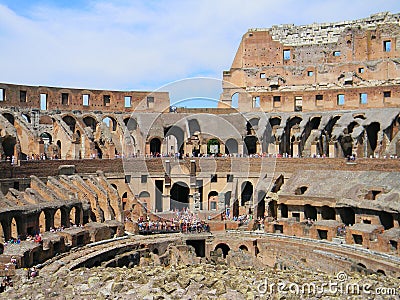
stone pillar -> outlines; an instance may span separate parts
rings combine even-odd
[[[257,142],[256,145],[256,154],[258,154],[262,153],[262,150],[261,143]]]
[[[311,145],[311,150],[310,154],[312,158],[313,157],[317,155],[317,144],[316,142],[312,142]]]
[[[224,144],[220,144],[220,151],[218,151],[222,154],[225,154],[225,145]]]
[[[223,211],[225,207],[225,193],[220,192],[218,195],[218,198],[217,211]]]
[[[278,203],[277,206],[277,219],[282,218],[281,207]]]
[[[188,142],[187,144],[186,142],[186,146],[185,153],[188,153],[190,156],[193,152],[193,146],[191,142]]]
[[[292,148],[293,147],[292,151],[293,153],[292,157],[299,157],[299,143],[298,141],[294,141],[293,144]]]
[[[279,154],[279,142],[275,142],[275,154]]]
[[[200,193],[198,192],[194,192],[193,195],[194,211],[199,211],[200,209]]]
[[[189,200],[188,198],[188,206],[190,211],[193,211],[194,209],[194,200],[193,193],[190,193],[188,196]],[[192,192],[191,190],[193,189],[190,189],[190,192]]]
[[[145,155],[150,155],[150,143],[148,142],[146,142],[145,147]]]
[[[207,144],[201,144],[200,148],[200,152],[203,154],[207,154]]]
[[[244,152],[243,154],[244,147],[243,143],[242,143],[238,145],[238,154],[243,156]]]
[[[110,144],[108,148],[109,148],[108,154],[109,158],[114,158],[115,154],[115,146],[114,144]]]
[[[170,211],[170,195],[168,194],[163,194],[162,197],[162,205],[163,211]],[[168,189],[169,191],[169,188]]]
[[[44,146],[44,142],[41,138],[39,142],[38,141],[39,149],[38,154],[45,153]],[[29,153],[28,154],[29,156]]]
[[[337,155],[336,151],[335,142],[329,142],[329,158],[335,158]]]
[[[315,221],[319,221],[322,220],[322,214],[321,210],[318,210],[317,208],[317,220]]]

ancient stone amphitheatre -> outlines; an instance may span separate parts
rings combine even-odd
[[[230,70],[223,71],[222,92],[217,108],[194,109],[170,107],[169,92],[115,91],[20,85],[0,83],[0,239],[0,274],[6,287],[0,296],[9,299],[228,299],[395,298],[399,296],[400,257],[400,14],[379,13],[359,20],[298,26],[286,25],[249,29],[243,36]]]

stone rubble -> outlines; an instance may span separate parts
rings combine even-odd
[[[71,271],[61,270],[56,274],[45,274],[33,279],[27,280],[23,274],[16,278],[14,287],[9,289],[2,295],[9,299],[53,299],[58,300],[81,299],[146,299],[150,300],[164,299],[261,299],[361,299],[367,295],[353,295],[331,294],[327,293],[322,295],[293,294],[289,290],[277,292],[276,288],[272,293],[267,292],[262,295],[263,287],[260,283],[277,284],[283,282],[287,283],[287,288],[292,289],[292,284],[314,283],[319,286],[330,281],[338,282],[335,275],[312,270],[286,270],[262,269],[251,267],[241,268],[222,264],[216,265],[201,263],[203,264],[162,266],[138,266],[131,268],[123,267],[115,268],[95,267],[90,269],[82,268]],[[397,288],[397,295],[399,295],[399,279],[375,275],[364,276],[359,273],[348,274],[347,283],[370,284],[373,291],[376,287]],[[374,295],[373,299],[387,299],[382,296]]]

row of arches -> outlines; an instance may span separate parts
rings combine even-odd
[[[318,207],[308,204],[303,206],[304,219],[317,220],[319,219],[318,215],[319,213],[322,220],[336,220],[338,214],[343,223],[347,225],[354,225],[356,222],[356,212],[353,208],[349,207],[334,208],[325,205],[320,207]],[[285,204],[281,203],[278,208],[274,199],[268,203],[269,207],[269,212],[271,217],[277,217],[276,209],[279,209],[282,218],[289,218],[289,207]],[[393,215],[384,211],[379,211],[375,214],[377,214],[381,224],[384,228],[386,230],[394,227],[394,219]]]
[[[245,207],[252,210],[253,206],[253,199],[254,189],[253,184],[249,181],[244,181],[241,185],[239,194],[234,198],[231,189],[220,194],[218,191],[214,190],[209,191],[208,194],[203,195],[203,186],[198,187],[199,192],[200,210],[215,210],[221,212],[229,209],[232,216],[239,216],[239,207]],[[169,210],[180,210],[189,208],[192,203],[193,205],[195,200],[191,200],[191,190],[188,184],[182,181],[179,181],[172,184],[170,191]],[[261,217],[264,215],[265,197],[265,191],[259,191],[257,196],[258,204],[257,210]],[[141,191],[138,195],[139,199],[141,199],[143,203],[149,204],[151,197],[150,193],[147,191]],[[157,199],[155,199],[156,203],[151,204],[152,209],[157,208],[155,212],[162,212],[163,205],[157,203]],[[159,192],[156,186],[156,194]]]
[[[63,206],[56,209],[47,208],[35,214],[25,215],[18,214],[13,216],[5,215],[0,217],[0,242],[4,243],[6,241],[19,238],[23,239],[28,235],[32,236],[36,234],[51,230],[53,228],[69,227],[75,225],[86,223],[82,208],[79,204],[78,206],[67,207]]]
[[[223,154],[230,155],[239,154],[239,143],[236,139],[232,138],[227,139],[225,143],[224,143],[218,139],[213,138],[207,141],[207,149],[205,154]],[[259,143],[257,137],[253,136],[246,136],[244,139],[243,150],[243,154],[248,155],[257,153],[257,144]],[[157,153],[162,154],[162,147],[164,139],[158,137],[154,137],[149,139],[149,151],[153,154]],[[171,150],[178,150],[172,153],[178,153],[185,154],[183,139],[177,139],[172,135],[168,135],[167,137],[172,137],[172,142],[170,138],[169,145],[177,145],[172,148],[167,145],[167,149],[171,152]],[[224,153],[221,153],[221,145],[224,145],[225,147]],[[192,152],[200,153],[200,149],[196,149]]]

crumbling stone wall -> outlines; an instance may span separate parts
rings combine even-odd
[[[258,110],[269,111],[314,111],[398,106],[399,92],[399,49],[398,44],[400,33],[399,14],[381,13],[359,20],[296,26],[292,24],[277,25],[270,28],[260,28],[250,29],[243,36],[230,70],[223,73],[224,80],[221,107],[232,104],[232,95],[239,93],[239,110],[244,111]],[[255,105],[254,100],[259,96],[259,104]]]

